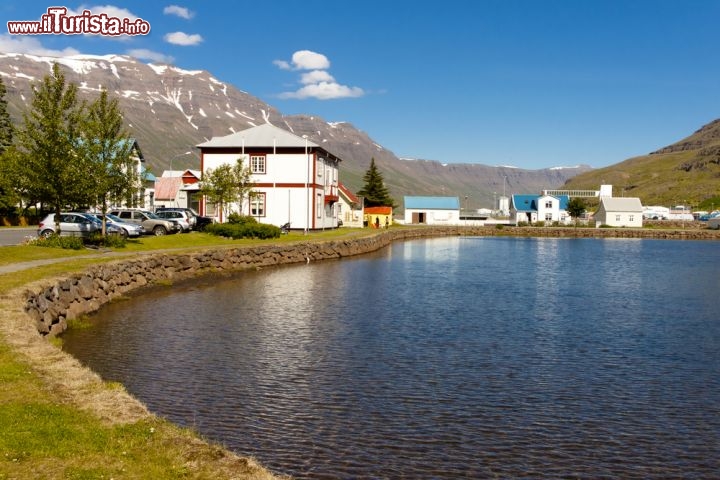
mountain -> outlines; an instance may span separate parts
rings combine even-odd
[[[635,157],[614,165],[581,174],[568,180],[563,188],[574,189],[596,188],[601,184],[613,184],[616,196],[628,196],[639,197],[644,205],[664,205],[669,206],[683,204],[695,207],[704,203],[718,205],[720,201],[720,119],[708,123],[686,138],[643,156]]]
[[[447,195],[468,196],[468,207],[491,207],[494,195],[517,193],[535,193],[548,188],[557,188],[574,175],[591,169],[586,166],[532,170],[461,163],[455,164],[429,160],[401,160],[392,152],[372,140],[369,135],[346,122],[332,122],[310,115],[284,115],[275,108],[202,70],[189,71],[170,65],[146,64],[126,56],[114,55],[100,56],[44,57],[10,53],[0,55],[0,73],[7,88],[8,108],[14,121],[19,122],[32,97],[32,85],[50,73],[53,62],[57,62],[64,70],[67,82],[78,84],[80,97],[94,99],[103,87],[119,99],[131,134],[137,139],[151,171],[159,175],[164,169],[199,168],[198,151],[193,147],[215,136],[225,135],[268,122],[301,136],[305,135],[342,159],[340,180],[355,192],[363,185],[362,177],[373,157],[396,201],[402,205],[402,195]]]

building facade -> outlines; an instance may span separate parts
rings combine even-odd
[[[338,227],[339,173],[340,159],[313,142],[270,124],[265,124],[229,135],[212,139],[196,146],[200,149],[201,172],[206,172],[223,164],[234,164],[239,157],[251,169],[252,193],[240,204],[236,203],[229,206],[229,211],[253,216],[260,222],[279,226],[289,222],[292,229],[313,230]],[[226,221],[225,214],[203,197],[200,202],[200,214],[213,217],[219,222]]]
[[[414,196],[404,196],[404,203],[405,211],[404,224],[450,225],[460,225],[460,204],[459,197]]]

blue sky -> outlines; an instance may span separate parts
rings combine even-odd
[[[0,51],[56,55],[79,54],[131,54],[150,64],[165,61],[189,70],[203,69],[276,107],[284,114],[311,114],[332,122],[348,121],[400,157],[537,168],[585,164],[600,168],[648,152],[683,138],[720,115],[720,64],[718,60],[720,0],[447,0],[443,1],[375,0],[274,0],[225,2],[215,1],[114,1],[71,3],[5,0],[0,8]],[[148,21],[152,29],[148,35],[116,39],[95,35],[8,35],[6,21],[38,20],[52,5]]]

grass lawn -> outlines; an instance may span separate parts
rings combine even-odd
[[[353,238],[373,233],[368,231],[342,229],[308,234],[293,233],[271,240],[230,240],[201,233],[182,234],[129,240],[125,248],[113,249],[110,255],[91,248],[79,251],[31,246],[0,247],[0,266],[26,262],[40,262],[31,268],[0,275],[0,420],[0,480],[15,478],[72,479],[176,479],[180,478],[207,479],[232,478],[261,479],[275,478],[252,460],[235,456],[220,447],[202,441],[195,432],[173,425],[146,412],[140,404],[128,402],[122,386],[102,381],[50,342],[38,336],[22,313],[22,305],[13,290],[36,281],[82,270],[89,265],[119,259],[118,255],[139,255],[160,250],[180,251],[273,243],[316,241]],[[57,258],[57,263],[42,264]]]

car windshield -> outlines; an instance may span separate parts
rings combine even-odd
[[[83,217],[86,218],[94,223],[101,223],[101,220],[97,218],[97,217],[91,214],[82,214]]]
[[[142,213],[146,215],[148,218],[153,219],[160,219],[160,217],[159,217],[153,213],[148,211],[143,211]]]
[[[105,217],[110,220],[114,222],[123,223],[123,220],[115,215],[111,214],[106,214]]]

